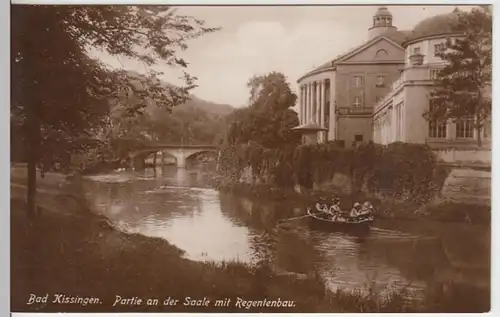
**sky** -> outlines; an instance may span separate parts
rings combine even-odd
[[[310,70],[359,45],[368,40],[368,28],[372,26],[372,17],[379,6],[243,6],[221,7],[186,6],[177,8],[179,14],[188,15],[204,20],[209,27],[222,27],[220,31],[206,35],[188,42],[189,48],[180,55],[190,63],[186,71],[199,79],[195,83],[199,86],[191,92],[198,97],[216,103],[229,104],[235,107],[245,106],[249,97],[249,91],[246,85],[250,77],[274,71],[283,72],[287,77],[293,90],[297,91],[297,79]],[[410,30],[423,19],[437,15],[451,12],[456,6],[428,6],[387,6],[393,17],[393,25],[400,30]],[[141,63],[100,53],[97,57],[114,67],[121,67],[143,73],[147,72],[147,68]],[[181,84],[179,71],[159,63],[154,69],[165,73],[161,79],[174,84]]]

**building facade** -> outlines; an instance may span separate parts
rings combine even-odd
[[[392,25],[392,14],[384,7],[380,7],[373,17],[373,23],[368,32],[368,41],[352,50],[307,73],[298,80],[299,90],[299,118],[301,126],[307,127],[313,124],[325,130],[317,130],[317,142],[324,142],[330,140],[337,140],[349,147],[358,142],[365,142],[371,140],[373,135],[372,120],[373,110],[376,103],[390,91],[392,82],[400,76],[405,64],[405,52],[401,44],[406,37],[407,33],[398,31],[396,27]]]
[[[433,107],[430,95],[435,88],[435,80],[440,69],[444,67],[444,61],[437,55],[446,48],[446,40],[454,41],[462,36],[447,30],[457,17],[455,11],[447,15],[437,16],[423,21],[415,27],[414,33],[416,36],[403,44],[405,51],[405,67],[403,73],[391,86],[390,92],[381,99],[375,106],[373,117],[373,139],[375,143],[384,144],[399,142],[427,144],[436,149],[450,147],[467,148],[476,145],[477,133],[480,133],[486,147],[490,144],[491,134],[491,126],[487,125],[482,131],[476,131],[473,124],[473,119],[464,119],[446,122],[430,121],[425,118],[424,114]]]

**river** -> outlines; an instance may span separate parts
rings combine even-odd
[[[286,222],[280,225],[278,220],[305,214],[301,206],[294,206],[287,202],[277,203],[264,202],[218,192],[208,186],[208,174],[213,167],[205,164],[187,169],[177,169],[173,166],[147,170],[139,173],[126,171],[86,177],[85,186],[87,196],[95,211],[104,215],[123,231],[166,239],[184,251],[187,258],[198,261],[226,261],[237,260],[252,264],[264,260],[270,260],[278,271],[302,274],[315,271],[320,274],[330,288],[363,289],[370,286],[380,290],[393,286],[406,286],[417,293],[434,286],[445,287],[452,282],[483,289],[489,287],[490,279],[489,270],[490,234],[488,229],[464,224],[455,224],[393,220],[378,220],[367,235],[360,236],[347,233],[323,231],[311,228],[307,219]]]

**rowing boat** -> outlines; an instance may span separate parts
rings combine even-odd
[[[306,212],[312,219],[314,224],[320,225],[324,228],[335,229],[344,229],[349,230],[356,229],[356,230],[360,229],[364,230],[370,228],[370,224],[374,222],[374,217],[371,215],[364,215],[356,217],[352,217],[345,215],[332,219],[332,215],[328,213],[324,212],[319,212],[314,213],[309,207]]]

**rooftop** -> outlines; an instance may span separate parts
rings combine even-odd
[[[409,33],[407,38],[403,45],[404,46],[409,42],[421,38],[444,34],[457,33],[457,27],[460,10],[455,9],[451,12],[446,14],[437,15],[423,20],[416,25],[413,30]]]

